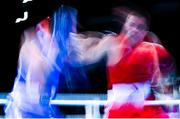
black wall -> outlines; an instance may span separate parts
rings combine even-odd
[[[1,3],[1,30],[0,53],[1,57],[0,58],[0,92],[7,92],[11,91],[16,73],[17,62],[19,50],[20,36],[23,30],[38,23],[41,20],[47,16],[52,14],[57,7],[63,3],[68,4],[77,8],[79,12],[78,19],[80,26],[78,31],[94,30],[101,31],[106,29],[109,30],[113,30],[112,21],[111,8],[116,6],[125,4],[130,5],[135,4],[145,9],[150,13],[151,17],[151,25],[150,30],[156,33],[162,41],[163,45],[167,48],[174,58],[176,62],[177,68],[177,75],[180,75],[180,47],[178,43],[179,37],[179,9],[180,5],[179,4],[179,0],[101,0],[85,0],[35,0],[26,4],[22,4],[20,0],[12,1],[5,1],[6,3]],[[93,70],[88,73],[92,79],[92,83],[97,91],[97,92],[101,92],[105,91],[106,80],[103,74],[98,77],[102,77],[101,81],[96,82],[95,77],[100,72],[107,72],[103,69],[105,64],[103,60],[103,64],[101,61],[97,68],[97,72]],[[23,12],[27,10],[29,13],[29,17],[26,21],[16,24],[14,22],[17,17],[23,17]],[[97,86],[104,81],[105,80],[103,86]],[[95,90],[92,91],[95,92]]]

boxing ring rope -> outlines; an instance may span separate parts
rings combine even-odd
[[[107,102],[106,100],[53,100],[52,99],[51,104],[56,105],[67,105],[72,106],[70,105],[77,106],[85,106],[85,116],[87,119],[92,118],[100,118],[100,106],[104,106],[108,103]],[[147,101],[146,100],[145,105],[179,105],[179,110],[180,108],[180,100],[158,100],[154,101]]]
[[[100,118],[100,106],[105,106],[107,104],[106,95],[107,94],[58,94],[55,99],[50,102],[52,105],[65,106],[84,106],[85,108],[85,117],[89,119],[90,118]],[[178,105],[180,111],[180,100],[156,100],[152,101],[145,101],[145,105]],[[0,97],[0,105],[5,105],[8,101],[4,98]]]

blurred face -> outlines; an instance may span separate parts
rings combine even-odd
[[[131,43],[134,44],[138,43],[138,42],[142,41],[145,36],[147,32],[146,29],[147,31],[147,26],[144,18],[139,16],[129,15],[128,16],[125,23],[123,27],[123,31],[126,36]]]

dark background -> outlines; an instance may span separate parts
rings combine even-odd
[[[20,35],[24,29],[37,24],[39,21],[52,14],[54,10],[58,8],[62,4],[67,4],[72,6],[78,9],[78,19],[80,26],[78,31],[84,31],[91,30],[95,31],[110,30],[114,30],[115,28],[112,24],[111,8],[118,6],[127,5],[133,6],[134,4],[146,10],[150,13],[151,17],[151,21],[150,30],[157,34],[161,41],[163,45],[167,48],[174,58],[175,60],[177,72],[178,77],[180,73],[180,47],[178,42],[180,33],[179,30],[179,0],[34,0],[25,4],[23,4],[21,0],[15,0],[7,1],[1,3],[1,23],[0,21],[1,26],[0,55],[0,92],[10,92],[12,88],[16,74],[17,62],[19,50],[20,42]],[[95,65],[86,67],[88,70],[88,74],[91,80],[92,86],[93,86],[91,92],[94,93],[106,93],[105,57],[100,62]],[[23,12],[27,10],[29,12],[29,16],[26,21],[15,24],[15,20],[19,17],[23,17]]]

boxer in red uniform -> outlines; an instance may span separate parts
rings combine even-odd
[[[106,108],[106,116],[109,118],[121,118],[119,117],[128,118],[168,118],[168,116],[163,110],[161,106],[145,106],[144,102],[149,99],[155,99],[155,98],[151,91],[160,88],[159,84],[163,78],[169,74],[173,68],[173,59],[163,46],[157,43],[149,42],[152,37],[145,37],[151,34],[147,32],[147,24],[145,18],[139,14],[134,12],[130,12],[127,17],[121,33],[116,39],[119,41],[119,46],[118,44],[112,48],[110,48],[108,59],[108,75],[110,98],[109,102]]]
[[[163,85],[160,85],[163,79],[171,72],[174,67],[172,58],[165,48],[160,44],[157,43],[158,40],[152,37],[152,33],[148,32],[148,19],[140,13],[133,11],[123,12],[126,13],[126,18],[121,31],[118,35],[114,34],[110,35],[106,35],[100,42],[90,48],[86,49],[86,53],[82,54],[80,58],[81,61],[91,62],[96,61],[105,54],[107,53],[107,58],[108,88],[108,103],[105,109],[105,117],[110,118],[164,118],[168,118],[168,114],[166,114],[161,106],[145,106],[144,102],[149,99],[156,100],[155,96],[152,92],[152,90],[163,92]]]

